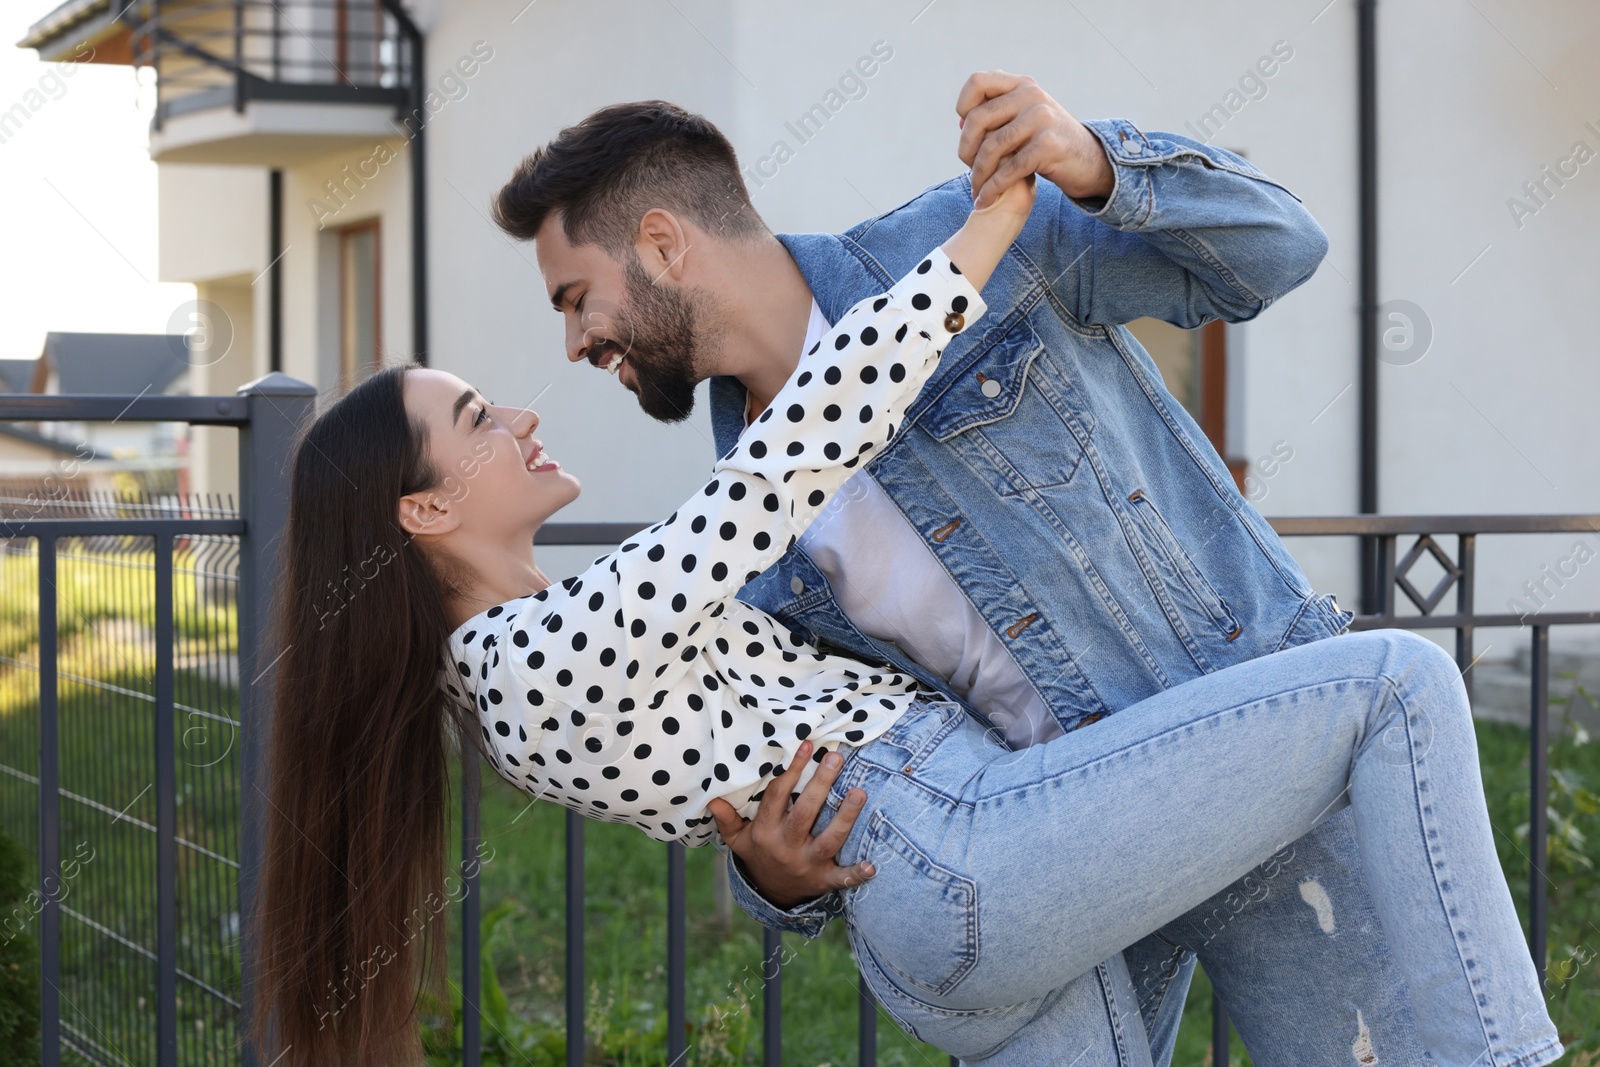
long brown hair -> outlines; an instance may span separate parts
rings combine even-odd
[[[417,1007],[424,989],[443,999],[446,958],[442,913],[421,905],[444,891],[450,804],[448,766],[463,737],[481,751],[477,723],[437,688],[448,636],[445,575],[396,523],[400,496],[439,487],[439,475],[427,461],[425,428],[406,415],[402,388],[408,365],[391,365],[373,373],[314,419],[298,445],[292,472],[288,523],[283,542],[284,580],[276,607],[277,659],[269,753],[264,863],[251,916],[255,952],[253,1020],[247,1038],[265,1056],[269,1026],[283,1055],[277,1067],[341,1064],[377,1067],[422,1063]]]

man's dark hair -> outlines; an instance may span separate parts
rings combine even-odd
[[[671,211],[722,238],[739,239],[758,236],[768,231],[750,201],[731,143],[711,121],[664,100],[650,100],[609,106],[562,130],[555,138],[526,157],[497,195],[492,208],[495,222],[512,237],[531,240],[552,211],[560,212],[564,234],[575,244],[597,244],[617,259],[633,246],[643,214],[656,207]]]

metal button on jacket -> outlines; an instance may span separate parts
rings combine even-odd
[[[791,579],[790,586],[792,592],[797,595],[803,593],[806,587],[804,582],[800,577],[796,576]]]
[[[979,388],[984,396],[992,399],[1000,395],[1002,388],[1000,383],[994,379],[985,379]]]

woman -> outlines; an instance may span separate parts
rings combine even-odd
[[[752,816],[767,790],[797,791],[830,751],[845,758],[824,821],[859,784],[871,799],[845,841],[841,863],[870,859],[878,874],[845,895],[851,942],[874,994],[908,1030],[959,1055],[992,1063],[1039,1064],[1060,1053],[1013,1038],[1066,981],[1237,879],[1349,797],[1386,929],[1409,970],[1422,1037],[1438,1064],[1544,1064],[1560,1055],[1490,840],[1466,698],[1452,662],[1432,644],[1404,633],[1349,634],[1238,665],[1169,690],[1090,730],[1012,753],[992,743],[981,725],[904,675],[816,650],[734,594],[784,553],[858,464],[886,446],[950,338],[985,312],[979,291],[1029,214],[1032,178],[969,221],[885,294],[852,307],[684,506],[574,577],[553,585],[533,562],[532,533],[580,489],[531,435],[537,415],[490,405],[453,375],[413,367],[381,370],[332,406],[313,424],[295,460],[272,743],[273,789],[259,906],[257,994],[274,1012],[288,1063],[415,1063],[417,983],[442,978],[442,944],[421,903],[437,896],[445,868],[447,724],[459,725],[507,781],[600,820],[630,822],[654,838],[701,845],[713,837],[712,798]]]

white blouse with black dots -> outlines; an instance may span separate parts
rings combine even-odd
[[[667,519],[638,534],[573,578],[478,613],[452,633],[440,683],[452,698],[477,712],[497,773],[521,789],[604,821],[632,823],[653,838],[698,846],[716,835],[707,801],[722,796],[745,817],[753,817],[763,790],[809,736],[818,761],[829,750],[861,745],[882,733],[917,697],[915,678],[816,650],[763,611],[735,599],[736,592],[782,556],[857,465],[891,440],[904,412],[938,364],[945,343],[987,310],[979,294],[939,248],[883,295],[860,301],[843,316],[726,456],[715,463],[712,480]],[[797,788],[815,771],[807,766]]]

